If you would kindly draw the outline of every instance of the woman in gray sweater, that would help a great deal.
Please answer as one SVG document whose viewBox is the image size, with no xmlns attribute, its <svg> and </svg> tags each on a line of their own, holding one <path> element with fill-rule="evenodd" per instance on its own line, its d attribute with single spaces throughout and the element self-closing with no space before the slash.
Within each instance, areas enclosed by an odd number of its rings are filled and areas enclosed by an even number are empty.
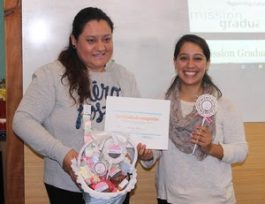
<svg viewBox="0 0 265 204">
<path fill-rule="evenodd" d="M 174 59 L 174 63 L 177 74 L 173 82 L 167 91 L 165 97 L 171 101 L 171 107 L 168 150 L 160 151 L 153 151 L 146 149 L 144 145 L 138 145 L 139 157 L 143 160 L 142 164 L 147 168 L 151 167 L 158 160 L 158 165 L 156 181 L 158 204 L 232 204 L 236 203 L 232 180 L 232 171 L 231 164 L 244 161 L 248 152 L 248 146 L 245 137 L 244 128 L 239 111 L 231 101 L 224 97 L 219 89 L 212 81 L 207 72 L 210 65 L 210 50 L 205 40 L 198 36 L 189 34 L 181 37 L 175 46 Z M 199 115 L 195 106 L 197 98 L 202 95 L 216 97 L 218 109 L 215 115 L 209 115 L 206 121 Z M 216 107 L 212 100 L 212 107 Z"/>
<path fill-rule="evenodd" d="M 44 158 L 44 181 L 48 194 L 51 203 L 56 204 L 73 204 L 84 203 L 80 190 L 74 181 L 75 177 L 71 168 L 71 160 L 77 157 L 79 151 L 83 144 L 84 138 L 84 131 L 82 121 L 82 117 L 83 104 L 91 104 L 92 129 L 97 130 L 103 130 L 105 111 L 105 100 L 108 95 L 119 96 L 138 97 L 139 94 L 134 76 L 123 67 L 112 60 L 113 48 L 112 36 L 113 30 L 113 24 L 110 18 L 101 10 L 97 8 L 88 7 L 80 11 L 75 17 L 73 23 L 68 47 L 60 53 L 58 60 L 40 68 L 33 74 L 33 78 L 15 114 L 13 121 L 13 131 L 27 144 Z M 119 204 L 125 199 L 121 198 Z"/>
</svg>

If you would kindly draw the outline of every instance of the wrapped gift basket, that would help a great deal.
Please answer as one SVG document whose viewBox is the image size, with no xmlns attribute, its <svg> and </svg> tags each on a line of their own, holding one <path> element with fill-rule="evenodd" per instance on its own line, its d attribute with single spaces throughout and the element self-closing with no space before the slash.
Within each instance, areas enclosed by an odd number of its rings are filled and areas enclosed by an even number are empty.
<svg viewBox="0 0 265 204">
<path fill-rule="evenodd" d="M 135 165 L 137 158 L 137 152 L 136 145 L 131 141 L 127 135 L 119 133 L 114 133 L 100 132 L 94 133 L 90 132 L 89 137 L 86 137 L 86 142 L 79 153 L 77 161 L 73 162 L 72 167 L 77 177 L 77 183 L 79 183 L 84 192 L 95 198 L 102 199 L 108 199 L 125 194 L 130 191 L 135 187 L 137 174 L 136 172 Z"/>
</svg>

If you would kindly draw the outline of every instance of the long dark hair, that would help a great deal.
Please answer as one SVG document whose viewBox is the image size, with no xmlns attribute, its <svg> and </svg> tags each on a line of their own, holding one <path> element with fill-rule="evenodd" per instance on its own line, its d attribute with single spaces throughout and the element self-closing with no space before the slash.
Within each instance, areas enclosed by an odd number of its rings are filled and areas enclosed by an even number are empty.
<svg viewBox="0 0 265 204">
<path fill-rule="evenodd" d="M 211 55 L 209 47 L 206 41 L 202 38 L 196 35 L 192 34 L 185 34 L 187 35 L 183 35 L 178 41 L 175 46 L 174 55 L 174 60 L 176 60 L 180 51 L 180 50 L 184 43 L 189 42 L 193 43 L 199 46 L 202 50 L 204 55 L 205 55 L 207 62 L 210 62 L 210 59 Z M 217 92 L 217 96 L 219 99 L 222 95 L 222 93 L 221 91 L 213 82 L 210 76 L 209 76 L 206 71 L 205 73 L 202 80 L 202 85 L 205 86 L 212 86 Z M 166 93 L 167 98 L 168 97 L 175 86 L 179 81 L 180 79 L 178 75 L 176 75 L 176 76 Z"/>
<path fill-rule="evenodd" d="M 58 59 L 64 66 L 66 70 L 61 79 L 62 81 L 66 77 L 69 82 L 69 93 L 75 102 L 81 104 L 87 99 L 91 97 L 90 88 L 90 82 L 88 70 L 85 65 L 80 59 L 77 54 L 76 50 L 73 45 L 71 41 L 71 37 L 70 35 L 68 47 L 60 53 Z M 92 7 L 88 7 L 79 11 L 73 20 L 72 29 L 71 35 L 73 35 L 75 39 L 78 39 L 84 28 L 87 22 L 94 20 L 103 20 L 107 22 L 110 27 L 113 33 L 113 23 L 109 17 L 101 10 L 97 8 Z M 78 95 L 78 100 L 73 96 L 75 91 Z"/>
</svg>

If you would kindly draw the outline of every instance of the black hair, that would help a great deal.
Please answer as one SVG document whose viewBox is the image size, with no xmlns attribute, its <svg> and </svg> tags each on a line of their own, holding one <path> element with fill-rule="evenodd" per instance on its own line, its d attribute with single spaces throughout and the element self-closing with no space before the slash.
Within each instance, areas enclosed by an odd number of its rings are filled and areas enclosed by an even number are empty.
<svg viewBox="0 0 265 204">
<path fill-rule="evenodd" d="M 69 82 L 69 93 L 75 102 L 81 104 L 87 99 L 91 97 L 90 90 L 90 83 L 89 74 L 87 69 L 84 63 L 82 62 L 77 54 L 76 50 L 71 41 L 71 37 L 70 35 L 68 47 L 60 53 L 58 59 L 64 66 L 66 70 L 61 79 L 62 81 L 66 77 Z M 88 7 L 79 11 L 73 20 L 72 29 L 71 35 L 76 39 L 78 39 L 82 32 L 86 24 L 90 21 L 95 20 L 99 21 L 102 20 L 106 21 L 109 26 L 112 32 L 114 26 L 109 16 L 100 9 L 93 7 Z M 75 98 L 73 93 L 76 91 L 78 95 L 78 99 Z"/>
<path fill-rule="evenodd" d="M 202 50 L 204 55 L 205 55 L 207 62 L 210 62 L 210 59 L 211 55 L 209 47 L 206 41 L 206 40 L 199 36 L 192 34 L 185 34 L 187 35 L 183 35 L 178 41 L 175 46 L 174 55 L 174 60 L 176 60 L 182 47 L 186 42 L 190 42 L 195 44 L 199 46 Z M 213 87 L 217 92 L 217 95 L 219 99 L 222 95 L 222 93 L 221 91 L 213 82 L 210 76 L 209 76 L 206 71 L 205 73 L 202 80 L 203 83 L 202 84 L 203 86 L 207 86 L 209 85 Z M 176 75 L 176 76 L 166 93 L 166 96 L 169 96 L 171 92 L 179 81 L 180 80 L 178 75 Z"/>
</svg>

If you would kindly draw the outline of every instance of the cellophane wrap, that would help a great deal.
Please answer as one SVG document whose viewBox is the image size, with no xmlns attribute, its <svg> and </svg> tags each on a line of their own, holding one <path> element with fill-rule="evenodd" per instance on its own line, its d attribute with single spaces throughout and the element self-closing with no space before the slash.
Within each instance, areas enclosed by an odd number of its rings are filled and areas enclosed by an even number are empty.
<svg viewBox="0 0 265 204">
<path fill-rule="evenodd" d="M 86 138 L 86 142 L 79 152 L 78 158 L 72 161 L 72 168 L 77 177 L 76 181 L 84 192 L 89 194 L 89 196 L 99 199 L 109 199 L 121 195 L 123 195 L 129 192 L 134 188 L 137 181 L 137 174 L 135 166 L 137 159 L 137 149 L 135 144 L 129 139 L 128 135 L 120 133 L 94 132 L 90 132 L 90 138 Z"/>
</svg>

